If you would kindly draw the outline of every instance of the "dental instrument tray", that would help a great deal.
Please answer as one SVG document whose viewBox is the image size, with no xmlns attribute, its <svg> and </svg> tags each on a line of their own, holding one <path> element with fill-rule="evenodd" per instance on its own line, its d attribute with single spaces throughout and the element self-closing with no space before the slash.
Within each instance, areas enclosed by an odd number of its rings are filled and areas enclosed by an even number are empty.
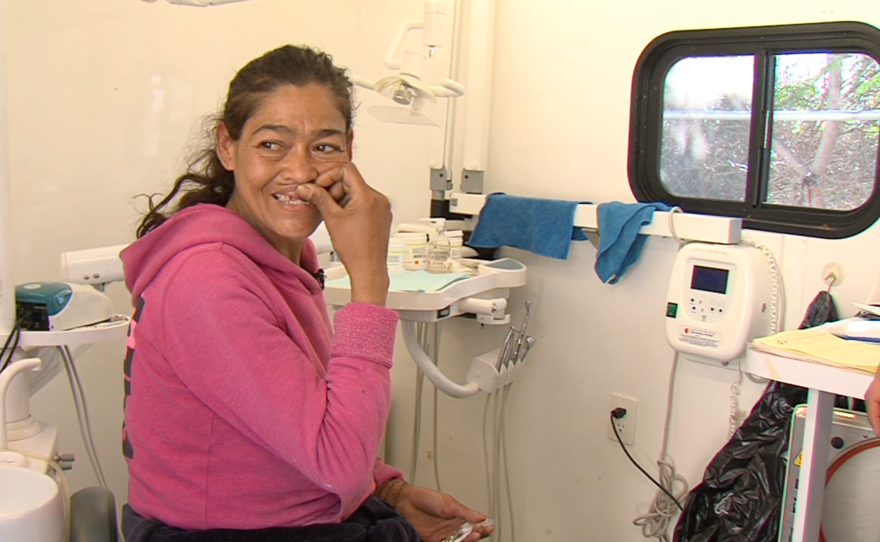
<svg viewBox="0 0 880 542">
<path fill-rule="evenodd" d="M 510 288 L 519 287 L 526 285 L 526 266 L 518 261 L 508 258 L 488 261 L 472 259 L 462 259 L 461 264 L 467 271 L 462 273 L 424 274 L 425 282 L 420 281 L 416 271 L 405 270 L 392 275 L 392 284 L 387 296 L 386 307 L 398 312 L 402 320 L 418 322 L 435 322 L 464 314 L 475 314 L 481 323 L 502 324 L 509 322 L 509 315 L 506 311 Z M 328 304 L 339 308 L 349 302 L 351 292 L 345 269 L 341 264 L 328 269 L 325 296 Z"/>
</svg>

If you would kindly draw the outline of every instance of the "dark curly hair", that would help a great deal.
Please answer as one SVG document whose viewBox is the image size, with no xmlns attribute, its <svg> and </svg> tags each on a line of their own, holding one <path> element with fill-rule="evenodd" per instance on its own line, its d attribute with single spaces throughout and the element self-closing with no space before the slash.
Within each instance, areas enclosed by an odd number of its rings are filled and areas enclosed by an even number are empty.
<svg viewBox="0 0 880 542">
<path fill-rule="evenodd" d="M 212 142 L 196 154 L 189 164 L 186 173 L 177 178 L 171 191 L 158 204 L 148 195 L 149 209 L 137 229 L 137 238 L 142 237 L 160 225 L 178 211 L 200 203 L 208 203 L 225 206 L 231 197 L 234 186 L 234 174 L 224 168 L 217 154 L 216 130 L 220 123 L 224 124 L 233 140 L 239 140 L 244 125 L 260 106 L 265 97 L 282 86 L 291 85 L 302 87 L 312 84 L 320 84 L 327 88 L 333 96 L 340 112 L 346 120 L 346 132 L 351 133 L 354 107 L 352 86 L 345 69 L 334 66 L 331 55 L 309 47 L 286 45 L 268 52 L 245 65 L 230 82 L 226 102 L 222 114 L 209 119 Z"/>
</svg>

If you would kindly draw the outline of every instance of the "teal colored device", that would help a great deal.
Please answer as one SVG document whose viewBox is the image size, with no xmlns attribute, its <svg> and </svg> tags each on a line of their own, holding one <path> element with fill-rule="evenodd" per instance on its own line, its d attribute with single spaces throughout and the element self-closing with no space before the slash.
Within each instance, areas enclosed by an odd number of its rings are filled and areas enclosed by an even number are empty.
<svg viewBox="0 0 880 542">
<path fill-rule="evenodd" d="M 108 320 L 113 316 L 112 304 L 107 296 L 88 285 L 59 282 L 34 282 L 15 286 L 16 302 L 16 314 L 20 328 L 27 331 L 55 331 L 68 330 Z"/>
</svg>

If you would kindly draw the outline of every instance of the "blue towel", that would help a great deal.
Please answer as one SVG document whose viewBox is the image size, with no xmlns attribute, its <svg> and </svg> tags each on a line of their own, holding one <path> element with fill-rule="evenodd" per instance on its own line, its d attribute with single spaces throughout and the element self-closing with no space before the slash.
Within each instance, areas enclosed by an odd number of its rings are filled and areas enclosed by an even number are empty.
<svg viewBox="0 0 880 542">
<path fill-rule="evenodd" d="M 668 211 L 670 207 L 662 203 L 645 203 L 627 204 L 620 202 L 611 202 L 598 205 L 598 227 L 600 239 L 595 269 L 600 279 L 605 283 L 615 284 L 637 260 L 647 237 L 637 233 L 642 226 L 650 223 L 655 210 Z"/>
<path fill-rule="evenodd" d="M 571 240 L 587 240 L 586 236 L 579 228 L 574 228 L 574 218 L 578 202 L 510 196 L 500 192 L 490 194 L 480 213 L 477 225 L 467 245 L 477 248 L 496 248 L 504 245 L 530 251 L 537 254 L 558 259 L 568 259 Z"/>
</svg>

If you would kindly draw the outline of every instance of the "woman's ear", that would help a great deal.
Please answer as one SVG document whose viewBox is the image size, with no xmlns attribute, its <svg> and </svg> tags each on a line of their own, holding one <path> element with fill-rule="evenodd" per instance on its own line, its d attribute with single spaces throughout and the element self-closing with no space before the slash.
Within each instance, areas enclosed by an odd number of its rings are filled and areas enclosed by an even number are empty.
<svg viewBox="0 0 880 542">
<path fill-rule="evenodd" d="M 354 133 L 352 130 L 349 134 L 348 141 L 347 153 L 348 155 L 349 161 L 351 161 L 353 156 L 353 145 Z"/>
<path fill-rule="evenodd" d="M 218 157 L 226 170 L 231 171 L 235 171 L 235 153 L 237 142 L 230 135 L 225 123 L 220 122 L 216 128 L 217 150 Z"/>
</svg>

